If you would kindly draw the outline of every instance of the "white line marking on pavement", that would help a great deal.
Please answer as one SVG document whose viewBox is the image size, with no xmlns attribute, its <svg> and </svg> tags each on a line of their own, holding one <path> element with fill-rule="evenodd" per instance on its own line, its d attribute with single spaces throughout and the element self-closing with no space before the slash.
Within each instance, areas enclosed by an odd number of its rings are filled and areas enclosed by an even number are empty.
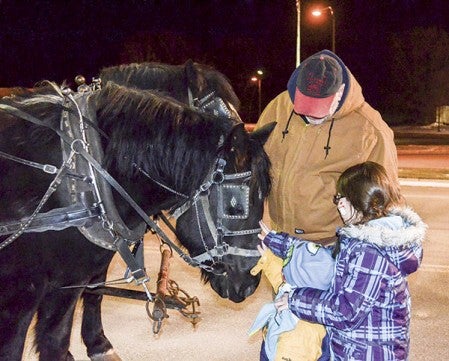
<svg viewBox="0 0 449 361">
<path fill-rule="evenodd" d="M 426 187 L 434 187 L 449 188 L 449 181 L 443 180 L 433 180 L 413 179 L 407 179 L 401 178 L 399 181 L 401 185 L 405 186 Z"/>
<path fill-rule="evenodd" d="M 424 264 L 423 265 L 422 264 L 418 270 L 418 271 L 420 270 L 425 271 L 440 272 L 446 273 L 447 271 L 449 274 L 449 265 L 437 265 L 429 264 L 431 265 Z"/>
</svg>

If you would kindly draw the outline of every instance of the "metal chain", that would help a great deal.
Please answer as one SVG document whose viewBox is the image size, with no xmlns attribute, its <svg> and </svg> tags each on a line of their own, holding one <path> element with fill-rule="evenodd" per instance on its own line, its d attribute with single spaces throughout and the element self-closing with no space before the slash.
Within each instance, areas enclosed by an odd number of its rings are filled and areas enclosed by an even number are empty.
<svg viewBox="0 0 449 361">
<path fill-rule="evenodd" d="M 208 254 L 210 254 L 210 251 L 204 239 L 203 233 L 202 232 L 201 223 L 199 218 L 199 214 L 197 202 L 194 203 L 196 218 L 198 227 L 199 235 L 200 233 L 200 238 L 205 249 Z"/>
</svg>

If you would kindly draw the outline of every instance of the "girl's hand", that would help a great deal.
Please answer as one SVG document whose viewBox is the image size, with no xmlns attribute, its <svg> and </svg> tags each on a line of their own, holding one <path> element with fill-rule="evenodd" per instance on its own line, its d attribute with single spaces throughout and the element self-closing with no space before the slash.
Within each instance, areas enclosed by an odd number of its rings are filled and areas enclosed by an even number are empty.
<svg viewBox="0 0 449 361">
<path fill-rule="evenodd" d="M 268 247 L 262 242 L 261 243 L 257 245 L 257 248 L 261 256 L 263 256 Z"/>
<path fill-rule="evenodd" d="M 260 222 L 259 220 L 259 224 L 261 228 L 261 232 L 258 234 L 258 238 L 262 241 L 257 247 L 258 250 L 262 257 L 268 247 L 263 243 L 263 241 L 266 236 L 270 231 L 270 230 L 266 224 L 261 220 Z"/>
<path fill-rule="evenodd" d="M 288 293 L 284 293 L 281 297 L 274 302 L 275 308 L 276 308 L 278 312 L 288 309 L 288 301 L 289 295 Z"/>
<path fill-rule="evenodd" d="M 258 238 L 263 241 L 267 234 L 271 231 L 265 223 L 261 220 L 260 219 L 259 224 L 261 228 L 261 232 L 258 234 Z"/>
</svg>

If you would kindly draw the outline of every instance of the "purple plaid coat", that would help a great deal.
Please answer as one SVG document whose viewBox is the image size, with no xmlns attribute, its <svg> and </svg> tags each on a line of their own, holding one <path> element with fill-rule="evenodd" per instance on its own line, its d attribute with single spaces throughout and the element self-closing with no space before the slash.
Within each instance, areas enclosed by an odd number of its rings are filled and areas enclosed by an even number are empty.
<svg viewBox="0 0 449 361">
<path fill-rule="evenodd" d="M 330 289 L 326 291 L 309 288 L 298 288 L 290 294 L 289 307 L 294 314 L 305 320 L 320 323 L 326 326 L 329 338 L 332 360 L 370 360 L 374 361 L 395 360 L 407 360 L 409 351 L 410 299 L 407 276 L 418 269 L 422 258 L 422 244 L 427 226 L 423 223 L 419 216 L 410 209 L 395 209 L 390 216 L 372 221 L 363 225 L 342 227 L 338 232 L 342 248 L 336 259 L 336 274 Z M 270 249 L 281 246 L 271 244 Z"/>
</svg>

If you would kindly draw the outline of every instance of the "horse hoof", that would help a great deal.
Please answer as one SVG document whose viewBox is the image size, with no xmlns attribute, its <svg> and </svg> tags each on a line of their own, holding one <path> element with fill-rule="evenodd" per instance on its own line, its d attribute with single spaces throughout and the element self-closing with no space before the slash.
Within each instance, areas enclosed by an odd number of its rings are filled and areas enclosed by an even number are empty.
<svg viewBox="0 0 449 361">
<path fill-rule="evenodd" d="M 113 349 L 111 349 L 104 353 L 91 355 L 90 358 L 91 361 L 122 361 L 122 359 L 117 355 Z"/>
</svg>

